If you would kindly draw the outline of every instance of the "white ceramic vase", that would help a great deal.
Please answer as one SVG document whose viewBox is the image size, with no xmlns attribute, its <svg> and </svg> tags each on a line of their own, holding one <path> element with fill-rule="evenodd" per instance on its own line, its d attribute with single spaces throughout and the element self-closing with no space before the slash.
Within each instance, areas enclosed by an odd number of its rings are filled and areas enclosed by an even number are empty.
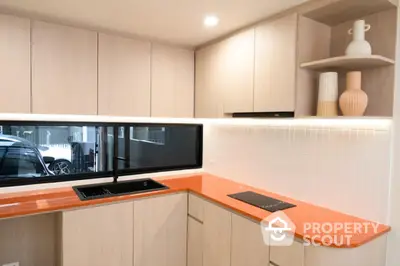
<svg viewBox="0 0 400 266">
<path fill-rule="evenodd" d="M 338 72 L 326 72 L 320 74 L 319 81 L 318 105 L 317 108 L 317 116 L 322 116 L 327 117 L 338 116 Z"/>
<path fill-rule="evenodd" d="M 367 56 L 372 54 L 372 50 L 371 46 L 368 41 L 365 40 L 365 32 L 370 30 L 371 26 L 369 24 L 365 24 L 365 20 L 358 20 L 354 22 L 353 28 L 348 31 L 349 35 L 353 35 L 353 40 L 348 46 L 346 50 L 346 55 L 349 56 Z"/>
</svg>

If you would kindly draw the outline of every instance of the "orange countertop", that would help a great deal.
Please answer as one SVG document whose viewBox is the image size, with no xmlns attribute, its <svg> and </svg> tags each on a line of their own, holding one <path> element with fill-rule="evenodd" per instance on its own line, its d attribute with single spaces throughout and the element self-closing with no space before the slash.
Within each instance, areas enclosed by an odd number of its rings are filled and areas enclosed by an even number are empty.
<svg viewBox="0 0 400 266">
<path fill-rule="evenodd" d="M 23 192 L 0 194 L 0 218 L 8 218 L 41 213 L 59 211 L 68 209 L 133 199 L 151 196 L 187 191 L 191 192 L 217 203 L 225 207 L 260 222 L 272 213 L 226 196 L 230 194 L 247 191 L 252 191 L 297 205 L 298 206 L 283 211 L 292 221 L 296 227 L 295 236 L 302 239 L 311 240 L 321 245 L 339 248 L 352 248 L 360 246 L 389 231 L 390 227 L 386 225 L 376 223 L 310 204 L 292 199 L 222 178 L 207 174 L 196 174 L 180 177 L 154 178 L 171 189 L 151 192 L 84 201 L 80 200 L 71 187 Z M 337 227 L 335 232 L 331 232 L 329 226 L 325 227 L 326 231 L 307 230 L 304 225 L 310 223 L 314 225 L 332 224 L 345 225 L 341 228 Z M 360 224 L 360 230 L 350 230 L 354 224 Z M 347 241 L 340 241 L 336 239 L 348 236 Z M 327 239 L 333 237 L 337 240 L 332 243 Z"/>
</svg>

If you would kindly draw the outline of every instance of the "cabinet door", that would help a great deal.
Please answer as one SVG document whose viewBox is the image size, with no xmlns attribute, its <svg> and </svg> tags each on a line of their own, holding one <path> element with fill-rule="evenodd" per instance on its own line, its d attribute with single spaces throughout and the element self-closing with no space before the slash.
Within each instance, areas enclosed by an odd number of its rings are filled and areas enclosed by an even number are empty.
<svg viewBox="0 0 400 266">
<path fill-rule="evenodd" d="M 285 111 L 294 111 L 295 107 L 295 89 L 296 67 L 296 53 L 297 31 L 297 14 L 293 14 L 274 21 L 264 23 L 256 27 L 255 56 L 255 70 L 254 93 L 254 112 L 260 112 Z"/>
<path fill-rule="evenodd" d="M 275 246 L 271 246 L 270 251 L 270 261 L 274 264 L 280 266 L 304 266 L 304 247 L 303 243 L 300 243 L 296 241 L 294 241 L 293 245 L 285 247 Z"/>
<path fill-rule="evenodd" d="M 224 113 L 245 112 L 253 112 L 253 99 L 254 63 L 254 41 L 255 43 L 254 29 L 252 28 L 231 37 L 221 43 L 222 47 L 222 70 L 220 73 L 220 77 L 222 80 L 222 87 L 225 88 L 223 96 L 224 104 L 223 109 Z"/>
<path fill-rule="evenodd" d="M 34 21 L 32 26 L 32 113 L 67 114 L 97 114 L 97 33 L 92 31 Z"/>
<path fill-rule="evenodd" d="M 40 266 L 56 266 L 58 248 L 55 244 L 56 237 L 56 213 L 50 213 L 48 214 L 43 214 L 18 217 L 10 219 L 0 219 L 0 234 L 1 238 L 0 243 L 0 265 L 6 265 L 11 262 L 19 262 L 19 265 Z"/>
<path fill-rule="evenodd" d="M 254 222 L 235 214 L 232 214 L 232 235 L 231 266 L 245 266 L 249 265 L 256 266 L 265 266 L 269 264 L 269 246 L 264 243 L 259 223 Z"/>
<path fill-rule="evenodd" d="M 134 202 L 134 266 L 186 266 L 187 228 L 187 193 L 176 194 L 150 198 L 138 200 Z"/>
<path fill-rule="evenodd" d="M 62 212 L 62 252 L 61 265 L 66 266 L 93 266 L 91 265 L 102 266 L 116 265 L 123 266 L 132 266 L 133 260 L 133 202 L 127 202 L 91 208 Z"/>
<path fill-rule="evenodd" d="M 193 117 L 194 109 L 194 52 L 189 50 L 179 49 L 155 44 L 152 48 L 152 59 L 151 70 L 152 74 L 151 97 L 151 115 L 154 117 Z"/>
<path fill-rule="evenodd" d="M 223 95 L 224 88 L 221 84 L 221 65 L 222 67 L 221 44 L 218 43 L 196 51 L 195 70 L 195 118 L 219 118 L 224 116 L 223 105 Z"/>
<path fill-rule="evenodd" d="M 230 261 L 231 249 L 231 213 L 223 208 L 208 202 L 204 201 L 204 211 L 203 234 L 203 266 L 230 266 L 231 260 Z"/>
<path fill-rule="evenodd" d="M 203 266 L 203 224 L 199 221 L 189 216 L 188 219 L 188 251 L 187 266 Z"/>
<path fill-rule="evenodd" d="M 203 222 L 204 218 L 204 204 L 205 200 L 202 198 L 191 193 L 189 193 L 188 198 L 188 205 L 189 203 L 188 210 L 188 214 L 197 220 L 201 222 Z"/>
<path fill-rule="evenodd" d="M 0 113 L 30 113 L 31 109 L 30 102 L 31 101 L 30 94 L 30 24 L 29 20 L 5 15 L 0 15 L 0 58 L 1 62 L 0 67 L 1 76 L 0 81 L 0 87 L 2 94 L 0 98 Z"/>
<path fill-rule="evenodd" d="M 99 33 L 99 83 L 98 114 L 103 115 L 130 116 L 136 116 L 145 117 L 150 116 L 150 43 L 145 41 L 141 41 Z"/>
</svg>

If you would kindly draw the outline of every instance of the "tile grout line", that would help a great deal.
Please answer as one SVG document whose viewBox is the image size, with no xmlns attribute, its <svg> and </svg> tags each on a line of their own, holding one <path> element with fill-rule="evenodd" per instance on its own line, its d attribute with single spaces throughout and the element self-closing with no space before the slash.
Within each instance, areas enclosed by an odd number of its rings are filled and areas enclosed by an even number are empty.
<svg viewBox="0 0 400 266">
<path fill-rule="evenodd" d="M 96 112 L 98 116 L 99 114 L 99 33 L 98 31 L 96 35 L 97 39 L 97 57 L 97 61 L 96 63 L 97 67 L 96 72 L 97 70 L 97 78 L 96 76 L 97 84 L 97 97 Z"/>
<path fill-rule="evenodd" d="M 152 116 L 152 84 L 152 75 L 153 75 L 152 71 L 152 67 L 153 51 L 153 44 L 151 41 L 150 46 L 150 50 L 149 65 L 149 69 L 150 73 L 149 78 L 149 85 L 150 89 L 149 93 L 150 99 L 150 108 L 149 113 L 151 118 Z"/>
<path fill-rule="evenodd" d="M 29 31 L 30 45 L 29 49 L 30 49 L 29 53 L 30 61 L 30 67 L 29 65 L 30 71 L 30 113 L 33 113 L 33 85 L 32 83 L 33 79 L 33 75 L 32 71 L 33 69 L 32 64 L 33 66 L 32 53 L 33 40 L 32 35 L 33 30 L 32 28 L 33 20 L 30 19 L 29 22 Z"/>
</svg>

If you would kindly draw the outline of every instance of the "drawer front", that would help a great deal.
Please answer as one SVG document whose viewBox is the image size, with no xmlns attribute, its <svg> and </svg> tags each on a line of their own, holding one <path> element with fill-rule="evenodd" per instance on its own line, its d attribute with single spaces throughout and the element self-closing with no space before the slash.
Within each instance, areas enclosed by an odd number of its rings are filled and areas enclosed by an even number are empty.
<svg viewBox="0 0 400 266">
<path fill-rule="evenodd" d="M 270 249 L 270 260 L 272 265 L 275 266 L 303 266 L 304 264 L 304 244 L 296 241 L 293 244 L 293 245 L 285 247 L 271 246 Z"/>
<path fill-rule="evenodd" d="M 203 226 L 201 223 L 194 219 L 190 217 L 188 217 L 188 224 L 187 257 L 187 266 L 202 266 L 203 264 Z"/>
<path fill-rule="evenodd" d="M 194 218 L 202 222 L 203 222 L 204 218 L 204 200 L 201 198 L 193 194 L 189 193 L 189 203 L 188 214 Z"/>
</svg>

